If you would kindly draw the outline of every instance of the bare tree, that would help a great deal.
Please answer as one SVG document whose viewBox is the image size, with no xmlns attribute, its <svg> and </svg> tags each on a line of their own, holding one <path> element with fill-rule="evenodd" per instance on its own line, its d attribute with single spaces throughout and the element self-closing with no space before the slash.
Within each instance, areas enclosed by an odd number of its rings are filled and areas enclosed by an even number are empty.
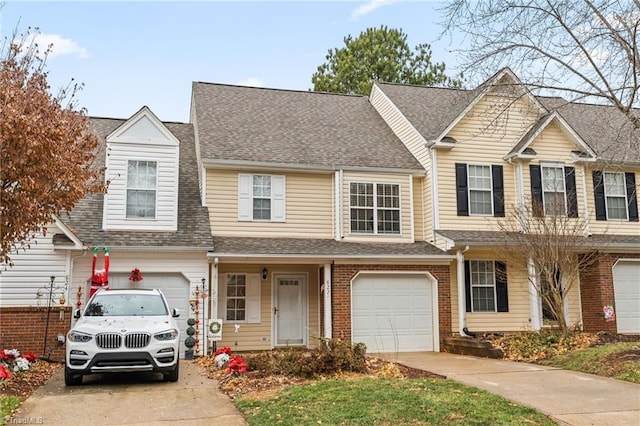
<svg viewBox="0 0 640 426">
<path fill-rule="evenodd" d="M 561 96 L 570 101 L 580 101 L 614 106 L 624 117 L 633 134 L 636 150 L 640 145 L 640 115 L 636 109 L 640 103 L 640 53 L 638 44 L 640 27 L 640 0 L 577 0 L 567 1 L 539 0 L 496 0 L 492 1 L 452 0 L 442 9 L 445 18 L 443 35 L 457 36 L 462 33 L 468 45 L 458 51 L 462 60 L 462 71 L 469 79 L 478 76 L 478 70 L 491 72 L 506 66 L 510 67 L 531 90 L 542 89 L 544 94 Z"/>
<path fill-rule="evenodd" d="M 496 249 L 496 255 L 507 263 L 511 269 L 529 271 L 528 281 L 541 299 L 543 317 L 556 323 L 561 332 L 567 332 L 572 324 L 567 323 L 566 300 L 571 290 L 579 283 L 580 270 L 587 268 L 596 261 L 598 248 L 588 235 L 587 225 L 584 218 L 574 218 L 566 214 L 564 200 L 557 203 L 548 203 L 544 206 L 529 202 L 524 205 L 510 208 L 506 217 L 498 224 L 504 240 L 502 245 Z"/>
</svg>

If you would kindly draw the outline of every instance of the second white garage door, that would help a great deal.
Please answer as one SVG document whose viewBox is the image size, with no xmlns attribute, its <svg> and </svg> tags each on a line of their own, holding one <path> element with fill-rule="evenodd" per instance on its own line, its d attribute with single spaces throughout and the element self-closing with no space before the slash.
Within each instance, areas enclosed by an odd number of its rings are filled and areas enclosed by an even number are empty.
<svg viewBox="0 0 640 426">
<path fill-rule="evenodd" d="M 352 341 L 356 343 L 361 342 L 366 344 L 368 353 L 393 352 L 434 351 L 434 323 L 436 323 L 437 315 L 434 309 L 434 293 L 431 282 L 426 275 L 416 274 L 372 274 L 358 275 L 352 283 Z"/>
<path fill-rule="evenodd" d="M 617 328 L 618 333 L 629 333 L 636 334 L 640 333 L 640 262 L 620 260 L 613 268 L 613 274 Z"/>
</svg>

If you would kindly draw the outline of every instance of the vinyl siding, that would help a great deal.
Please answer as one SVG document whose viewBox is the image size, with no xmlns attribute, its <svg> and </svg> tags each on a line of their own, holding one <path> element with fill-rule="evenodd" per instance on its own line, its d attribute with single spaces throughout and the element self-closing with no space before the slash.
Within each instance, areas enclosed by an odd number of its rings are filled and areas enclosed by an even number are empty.
<svg viewBox="0 0 640 426">
<path fill-rule="evenodd" d="M 344 241 L 366 241 L 389 242 L 413 242 L 411 210 L 412 196 L 410 189 L 410 182 L 411 176 L 407 174 L 388 174 L 345 172 L 343 182 L 343 231 Z M 400 235 L 396 234 L 357 234 L 351 233 L 350 226 L 350 184 L 354 182 L 385 184 L 398 184 L 400 187 Z"/>
<path fill-rule="evenodd" d="M 631 222 L 627 220 L 618 220 L 612 219 L 606 220 L 596 220 L 595 205 L 593 182 L 593 178 L 592 173 L 595 168 L 588 168 L 586 178 L 586 197 L 587 207 L 589 214 L 589 224 L 590 232 L 594 234 L 609 234 L 640 235 L 640 222 Z M 620 167 L 606 170 L 608 172 L 628 172 L 635 173 L 636 187 L 636 199 L 640 202 L 640 171 L 629 168 Z"/>
<path fill-rule="evenodd" d="M 219 269 L 219 283 L 224 279 L 224 274 L 233 272 L 242 273 L 261 273 L 263 267 L 267 267 L 269 271 L 267 280 L 261 280 L 261 322 L 257 324 L 241 323 L 237 335 L 235 331 L 235 324 L 223 321 L 222 340 L 217 342 L 218 347 L 229 347 L 235 351 L 271 350 L 273 345 L 272 321 L 273 317 L 272 310 L 272 282 L 274 274 L 304 273 L 308 276 L 307 290 L 308 316 L 307 321 L 308 345 L 313 348 L 317 342 L 314 337 L 320 336 L 320 313 L 319 302 L 320 296 L 318 274 L 318 267 L 314 265 L 220 265 Z M 220 306 L 218 310 L 218 318 L 224 318 L 224 309 Z"/>
<path fill-rule="evenodd" d="M 40 288 L 43 294 L 39 302 L 43 306 L 49 302 L 47 297 L 51 281 L 50 277 L 55 275 L 54 285 L 64 287 L 68 279 L 67 252 L 62 250 L 55 250 L 52 241 L 53 235 L 62 232 L 53 224 L 47 227 L 46 236 L 40 235 L 31 242 L 30 248 L 11 255 L 13 266 L 0 265 L 0 307 L 17 306 L 38 306 L 38 300 L 35 295 Z"/>
<path fill-rule="evenodd" d="M 212 233 L 217 236 L 252 237 L 268 237 L 333 238 L 333 178 L 332 174 L 288 173 L 284 174 L 286 191 L 285 200 L 285 222 L 254 221 L 238 221 L 238 172 L 225 170 L 212 170 L 207 170 L 206 194 L 207 206 L 209 210 Z M 265 174 L 279 174 L 270 172 Z"/>
<path fill-rule="evenodd" d="M 515 100 L 503 117 L 495 118 L 496 112 L 508 107 L 503 99 L 489 95 L 480 100 L 469 112 L 447 135 L 457 140 L 455 147 L 449 150 L 440 149 L 435 152 L 437 156 L 439 217 L 439 229 L 497 230 L 499 221 L 505 219 L 489 216 L 458 216 L 456 200 L 455 163 L 489 165 L 503 165 L 505 208 L 507 217 L 515 204 L 516 185 L 512 166 L 502 159 L 508 153 L 535 120 L 536 117 L 524 99 Z"/>
<path fill-rule="evenodd" d="M 173 231 L 177 229 L 177 191 L 179 150 L 178 146 L 123 143 L 109 143 L 106 175 L 109 182 L 109 187 L 105 199 L 103 227 L 109 229 L 146 231 Z M 156 161 L 157 165 L 156 217 L 140 219 L 126 217 L 127 164 L 129 160 Z"/>
</svg>

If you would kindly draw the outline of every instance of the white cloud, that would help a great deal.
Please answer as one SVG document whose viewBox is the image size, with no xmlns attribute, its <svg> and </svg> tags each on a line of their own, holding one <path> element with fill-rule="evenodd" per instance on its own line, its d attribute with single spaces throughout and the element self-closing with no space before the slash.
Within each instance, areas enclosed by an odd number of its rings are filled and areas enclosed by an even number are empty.
<svg viewBox="0 0 640 426">
<path fill-rule="evenodd" d="M 70 38 L 65 38 L 58 34 L 49 34 L 37 33 L 39 34 L 34 34 L 28 42 L 33 42 L 37 44 L 40 52 L 44 52 L 52 44 L 51 51 L 49 54 L 49 58 L 66 55 L 73 55 L 80 58 L 84 58 L 89 57 L 88 51 Z"/>
<path fill-rule="evenodd" d="M 367 3 L 360 6 L 353 10 L 351 17 L 352 19 L 356 19 L 362 16 L 366 15 L 370 13 L 376 9 L 383 6 L 392 4 L 397 2 L 399 0 L 372 0 Z"/>
<path fill-rule="evenodd" d="M 259 87 L 263 87 L 264 83 L 259 79 L 255 77 L 250 77 L 237 83 L 237 85 L 244 86 Z"/>
</svg>

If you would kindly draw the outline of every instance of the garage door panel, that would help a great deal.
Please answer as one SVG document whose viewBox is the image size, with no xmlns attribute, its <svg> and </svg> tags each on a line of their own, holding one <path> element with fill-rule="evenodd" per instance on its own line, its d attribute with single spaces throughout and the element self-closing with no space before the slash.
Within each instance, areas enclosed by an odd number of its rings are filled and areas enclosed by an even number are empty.
<svg viewBox="0 0 640 426">
<path fill-rule="evenodd" d="M 363 274 L 354 280 L 352 291 L 352 317 L 353 341 L 366 343 L 369 352 L 418 351 L 433 350 L 433 325 L 432 292 L 431 284 L 424 276 L 383 274 L 379 275 L 371 275 Z"/>
<path fill-rule="evenodd" d="M 640 262 L 636 261 L 629 261 L 621 260 L 613 267 L 613 275 L 616 310 L 616 320 L 619 333 L 640 333 Z"/>
</svg>

